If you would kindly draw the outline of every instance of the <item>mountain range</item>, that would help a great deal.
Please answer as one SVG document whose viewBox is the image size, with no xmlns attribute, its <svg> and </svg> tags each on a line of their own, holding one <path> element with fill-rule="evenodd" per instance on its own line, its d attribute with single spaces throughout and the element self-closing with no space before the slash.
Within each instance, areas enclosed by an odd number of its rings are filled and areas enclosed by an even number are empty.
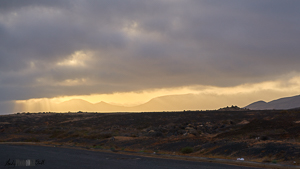
<svg viewBox="0 0 300 169">
<path fill-rule="evenodd" d="M 199 110 L 199 99 L 197 99 L 197 95 L 191 94 L 186 94 L 184 95 L 171 95 L 158 97 L 154 98 L 147 102 L 140 105 L 130 107 L 114 105 L 104 102 L 103 101 L 98 103 L 93 104 L 84 100 L 78 99 L 74 99 L 67 101 L 61 103 L 56 105 L 52 105 L 52 110 L 55 111 L 60 111 L 68 109 L 68 111 L 76 111 L 80 110 L 87 111 L 112 112 L 130 112 L 153 111 L 174 111 L 183 110 L 187 107 L 192 110 Z"/>
<path fill-rule="evenodd" d="M 137 106 L 129 107 L 113 105 L 105 102 L 101 102 L 94 104 L 88 102 L 84 100 L 75 99 L 61 103 L 57 106 L 57 110 L 62 109 L 66 107 L 72 111 L 76 111 L 80 110 L 91 111 L 113 112 L 118 111 L 122 112 L 127 111 L 168 111 L 185 110 L 188 106 L 189 110 L 199 110 L 199 107 L 201 107 L 201 103 L 199 101 L 199 95 L 191 94 L 187 94 L 183 95 L 175 95 L 163 96 L 154 98 L 147 102 L 143 104 Z M 250 104 L 243 108 L 247 108 L 251 110 L 257 110 L 280 109 L 291 109 L 300 107 L 300 95 L 296 95 L 298 96 L 280 98 L 269 102 L 262 101 L 258 101 Z"/>
<path fill-rule="evenodd" d="M 80 111 L 87 112 L 134 112 L 167 111 L 199 110 L 212 110 L 216 107 L 223 107 L 230 106 L 235 103 L 233 103 L 231 98 L 227 99 L 222 98 L 222 102 L 220 102 L 220 98 L 216 96 L 193 94 L 185 94 L 181 95 L 171 95 L 158 97 L 154 98 L 147 102 L 143 104 L 135 106 L 129 107 L 110 104 L 102 101 L 94 104 L 84 100 L 78 99 L 74 99 L 57 104 L 46 102 L 48 103 L 35 102 L 30 104 L 18 103 L 13 107 L 15 107 L 14 111 L 17 112 L 23 111 L 34 112 L 45 112 L 49 111 L 56 112 L 76 112 Z M 300 95 L 296 96 L 282 98 L 268 102 L 263 101 L 259 101 L 252 103 L 245 107 L 251 110 L 279 109 L 291 109 L 300 107 Z"/>
<path fill-rule="evenodd" d="M 35 102 L 25 103 L 27 102 L 16 103 L 14 107 L 14 111 L 17 112 L 23 111 L 30 112 L 50 112 L 48 111 L 55 112 L 76 112 L 80 111 L 87 112 L 133 112 L 166 111 L 182 111 L 188 108 L 188 110 L 201 110 L 201 106 L 206 105 L 203 101 L 203 96 L 192 94 L 184 94 L 182 95 L 172 95 L 162 96 L 154 98 L 147 102 L 140 105 L 128 107 L 124 106 L 110 104 L 102 101 L 97 103 L 91 103 L 87 101 L 80 99 L 74 99 L 59 103 L 43 102 Z"/>
<path fill-rule="evenodd" d="M 300 108 L 300 95 L 296 95 L 298 96 L 286 97 L 278 99 L 268 102 L 263 101 L 259 101 L 252 103 L 245 107 L 246 108 L 253 110 L 259 110 L 276 109 L 289 109 Z"/>
</svg>

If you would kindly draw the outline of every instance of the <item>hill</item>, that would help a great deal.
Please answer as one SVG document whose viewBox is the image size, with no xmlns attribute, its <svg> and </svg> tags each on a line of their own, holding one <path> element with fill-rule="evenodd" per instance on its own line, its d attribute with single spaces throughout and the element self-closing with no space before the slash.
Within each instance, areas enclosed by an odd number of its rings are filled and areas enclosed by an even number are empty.
<svg viewBox="0 0 300 169">
<path fill-rule="evenodd" d="M 288 109 L 292 109 L 300 107 L 300 95 L 295 96 L 282 98 L 268 102 L 263 101 L 259 101 L 252 103 L 245 107 L 246 108 L 253 110 L 260 110 L 277 109 L 282 109 L 280 110 Z"/>
</svg>

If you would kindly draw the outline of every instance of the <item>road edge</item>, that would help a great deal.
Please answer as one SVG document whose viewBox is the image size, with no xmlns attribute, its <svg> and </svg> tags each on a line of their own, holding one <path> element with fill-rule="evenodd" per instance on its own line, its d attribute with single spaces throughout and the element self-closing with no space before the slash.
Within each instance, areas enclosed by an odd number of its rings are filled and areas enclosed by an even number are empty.
<svg viewBox="0 0 300 169">
<path fill-rule="evenodd" d="M 89 151 L 95 151 L 109 153 L 114 154 L 118 154 L 131 155 L 143 157 L 154 158 L 168 159 L 179 160 L 191 161 L 200 162 L 206 162 L 223 164 L 239 166 L 250 167 L 264 168 L 281 169 L 300 169 L 300 166 L 295 166 L 279 164 L 262 163 L 258 162 L 246 161 L 242 161 L 226 159 L 210 158 L 204 157 L 186 156 L 176 155 L 160 154 L 156 154 L 141 152 L 127 151 L 115 150 L 113 151 L 109 149 L 97 149 L 82 147 L 74 146 L 58 145 L 39 142 L 0 142 L 0 144 L 5 145 L 29 145 L 38 146 L 55 147 L 73 149 L 77 149 Z"/>
</svg>

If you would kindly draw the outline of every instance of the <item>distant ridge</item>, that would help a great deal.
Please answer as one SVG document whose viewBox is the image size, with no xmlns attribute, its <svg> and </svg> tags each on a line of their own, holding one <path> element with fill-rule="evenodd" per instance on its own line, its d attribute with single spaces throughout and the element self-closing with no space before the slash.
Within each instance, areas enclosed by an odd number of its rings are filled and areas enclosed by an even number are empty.
<svg viewBox="0 0 300 169">
<path fill-rule="evenodd" d="M 213 107 L 222 107 L 235 104 L 230 99 L 224 99 L 220 102 L 214 101 L 219 98 L 213 95 L 191 94 L 180 94 L 178 95 L 168 95 L 164 96 L 156 97 L 145 103 L 139 105 L 133 106 L 126 106 L 116 105 L 108 103 L 102 101 L 97 103 L 91 103 L 87 101 L 80 99 L 74 99 L 63 102 L 58 104 L 56 103 L 33 102 L 28 104 L 24 103 L 17 103 L 14 105 L 14 111 L 17 112 L 45 112 L 49 111 L 54 112 L 76 112 L 80 111 L 85 112 L 139 112 L 170 111 L 197 110 L 217 110 Z M 244 108 L 252 110 L 285 109 L 295 109 L 300 107 L 300 95 L 296 96 L 277 99 L 270 102 L 260 101 L 255 102 L 250 104 Z M 205 106 L 210 105 L 212 106 Z"/>
<path fill-rule="evenodd" d="M 269 104 L 267 102 L 263 101 L 258 101 L 253 103 L 252 103 L 245 107 L 246 108 L 252 109 L 253 110 L 260 109 L 267 106 Z"/>
<path fill-rule="evenodd" d="M 61 103 L 56 106 L 54 106 L 57 112 L 58 111 L 66 110 L 71 111 L 94 111 L 107 112 L 124 110 L 126 108 L 122 106 L 120 106 L 112 105 L 102 101 L 94 104 L 89 102 L 85 100 L 79 99 L 71 99 L 73 100 L 66 101 Z"/>
<path fill-rule="evenodd" d="M 277 109 L 283 109 L 281 110 L 292 109 L 299 108 L 300 106 L 300 95 L 296 95 L 298 96 L 286 97 L 275 100 L 269 102 L 259 101 L 252 103 L 245 107 L 246 108 L 253 110 L 260 110 Z"/>
<path fill-rule="evenodd" d="M 154 98 L 147 102 L 140 105 L 128 107 L 115 105 L 110 104 L 102 101 L 94 104 L 84 100 L 80 99 L 74 99 L 67 101 L 61 103 L 56 105 L 52 105 L 52 110 L 55 111 L 69 111 L 74 112 L 78 111 L 101 112 L 130 112 L 153 111 L 178 111 L 183 110 L 187 108 L 190 110 L 199 110 L 199 100 L 197 95 L 191 94 L 185 94 L 181 95 L 170 95 L 162 96 Z"/>
<path fill-rule="evenodd" d="M 182 94 L 180 95 L 167 95 L 154 98 L 147 102 L 143 104 L 137 106 L 131 107 L 133 111 L 134 110 L 138 110 L 157 111 L 178 111 L 187 109 L 192 110 L 197 110 L 201 109 L 200 103 L 198 96 L 194 94 Z"/>
<path fill-rule="evenodd" d="M 109 112 L 116 111 L 126 111 L 127 109 L 127 107 L 114 105 L 107 103 L 103 101 L 100 102 L 95 104 L 94 103 L 95 109 L 97 109 L 99 111 Z"/>
</svg>

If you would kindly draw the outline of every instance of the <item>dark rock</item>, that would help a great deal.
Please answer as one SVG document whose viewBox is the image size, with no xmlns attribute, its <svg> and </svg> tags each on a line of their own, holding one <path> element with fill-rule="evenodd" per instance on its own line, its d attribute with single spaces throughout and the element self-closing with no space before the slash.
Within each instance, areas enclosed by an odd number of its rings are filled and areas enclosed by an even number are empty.
<svg viewBox="0 0 300 169">
<path fill-rule="evenodd" d="M 269 137 L 267 136 L 262 136 L 261 135 L 260 140 L 266 141 L 264 140 L 269 140 Z"/>
</svg>

